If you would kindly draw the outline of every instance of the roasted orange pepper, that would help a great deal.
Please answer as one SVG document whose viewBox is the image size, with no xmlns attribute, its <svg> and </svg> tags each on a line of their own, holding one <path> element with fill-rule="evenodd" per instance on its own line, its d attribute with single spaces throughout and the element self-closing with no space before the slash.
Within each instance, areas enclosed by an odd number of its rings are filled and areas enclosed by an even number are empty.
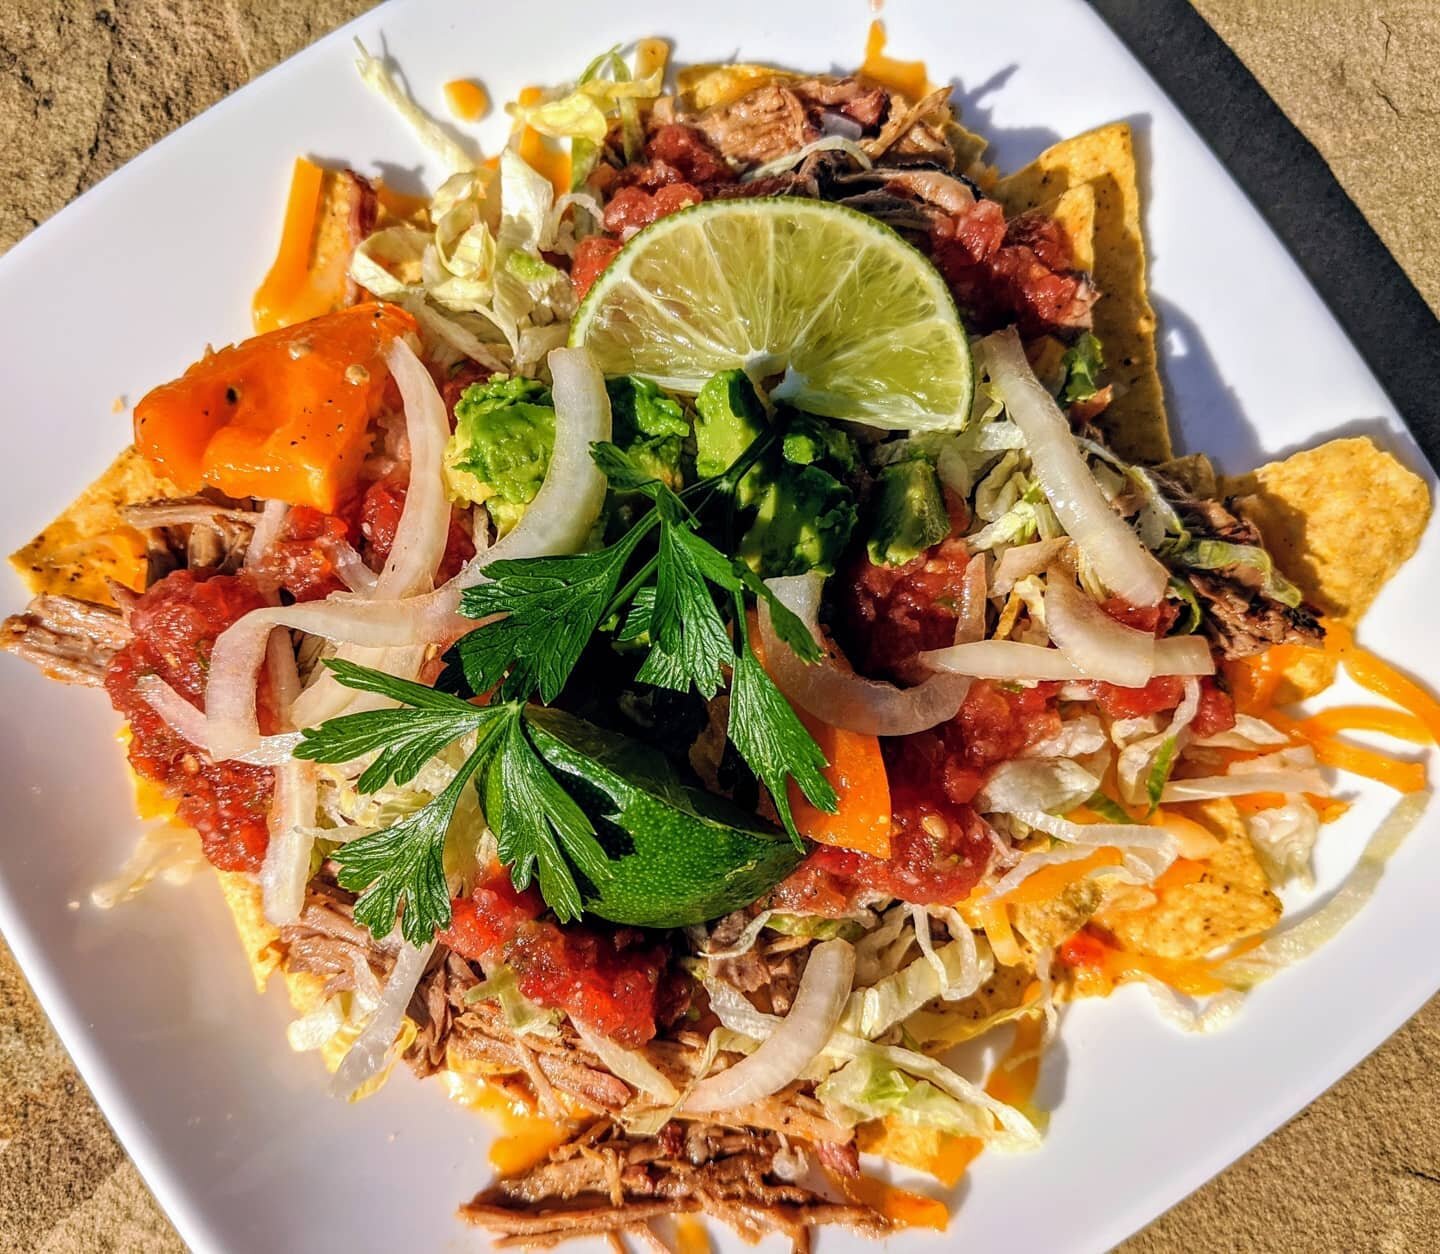
<svg viewBox="0 0 1440 1254">
<path fill-rule="evenodd" d="M 888 777 L 878 737 L 830 726 L 797 706 L 796 715 L 819 746 L 828 763 L 823 773 L 837 793 L 837 811 L 829 814 L 812 805 L 792 780 L 787 795 L 799 834 L 819 843 L 851 850 L 882 859 L 890 856 L 892 806 Z M 752 611 L 749 626 L 750 645 L 763 668 L 766 664 L 757 618 Z"/>
<path fill-rule="evenodd" d="M 384 402 L 388 378 L 384 355 L 392 340 L 415 329 L 411 316 L 396 307 L 371 302 L 253 338 L 204 357 L 177 379 L 154 389 L 134 409 L 135 446 L 151 465 L 187 493 L 209 484 L 231 496 L 275 499 L 331 513 L 356 481 L 370 441 L 370 425 Z"/>
</svg>

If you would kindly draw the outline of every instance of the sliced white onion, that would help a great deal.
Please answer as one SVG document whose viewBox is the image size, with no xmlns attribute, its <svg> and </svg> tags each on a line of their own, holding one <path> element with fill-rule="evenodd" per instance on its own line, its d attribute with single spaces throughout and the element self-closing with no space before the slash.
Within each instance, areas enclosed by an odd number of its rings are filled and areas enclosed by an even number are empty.
<svg viewBox="0 0 1440 1254">
<path fill-rule="evenodd" d="M 327 549 L 335 573 L 350 591 L 367 596 L 375 595 L 378 576 L 364 561 L 355 547 L 345 540 L 328 541 Z"/>
<path fill-rule="evenodd" d="M 1070 541 L 1062 536 L 1008 548 L 1000 557 L 993 579 L 992 595 L 1006 598 L 1018 582 L 1047 569 L 1069 545 Z"/>
<path fill-rule="evenodd" d="M 277 927 L 297 920 L 303 907 L 309 874 L 318 804 L 317 774 L 313 763 L 291 758 L 276 765 L 273 798 L 268 820 L 269 840 L 260 875 L 263 913 L 268 921 Z M 283 725 L 293 727 L 290 721 L 293 704 L 299 693 L 299 678 L 288 632 L 273 632 L 269 640 L 267 666 L 273 692 Z"/>
<path fill-rule="evenodd" d="M 555 442 L 548 470 L 540 489 L 517 525 L 485 553 L 476 555 L 461 577 L 471 576 L 494 560 L 572 553 L 583 546 L 604 503 L 607 482 L 590 455 L 591 444 L 610 440 L 612 432 L 610 405 L 602 374 L 585 348 L 555 348 L 547 358 L 552 377 L 552 399 L 556 414 Z"/>
<path fill-rule="evenodd" d="M 986 631 L 986 614 L 988 598 L 987 580 L 987 556 L 982 552 L 971 557 L 965 568 L 961 583 L 960 603 L 953 643 L 959 644 L 983 639 Z"/>
<path fill-rule="evenodd" d="M 650 1062 L 642 1052 L 623 1048 L 614 1041 L 591 1029 L 572 1015 L 571 1023 L 583 1043 L 611 1073 L 634 1088 L 664 1105 L 676 1104 L 680 1096 L 673 1083 Z"/>
<path fill-rule="evenodd" d="M 432 593 L 402 600 L 365 600 L 343 595 L 289 606 L 265 607 L 249 612 L 219 636 L 212 652 L 206 692 L 208 747 L 213 757 L 223 759 L 251 753 L 261 744 L 256 713 L 257 679 L 272 629 L 284 626 L 331 640 L 377 648 L 411 645 L 442 636 L 456 618 L 460 589 L 448 586 Z M 297 719 L 306 695 L 297 702 Z"/>
<path fill-rule="evenodd" d="M 258 515 L 244 559 L 244 566 L 254 567 L 278 538 L 290 507 L 285 501 L 267 500 Z"/>
<path fill-rule="evenodd" d="M 1172 636 L 1155 640 L 1153 676 L 1179 675 L 1186 676 L 1213 675 L 1216 671 L 1214 657 L 1208 641 L 1200 635 Z"/>
<path fill-rule="evenodd" d="M 1330 789 L 1319 772 L 1293 770 L 1192 778 L 1172 781 L 1166 784 L 1161 797 L 1162 804 L 1167 804 L 1263 793 L 1301 793 L 1328 795 Z"/>
<path fill-rule="evenodd" d="M 1057 649 L 1022 642 L 990 639 L 924 652 L 919 655 L 921 663 L 936 670 L 982 678 L 1018 681 L 1069 681 L 1085 678 L 1076 666 Z M 1171 637 L 1155 642 L 1152 676 L 1214 674 L 1215 665 L 1206 641 L 1192 637 Z"/>
<path fill-rule="evenodd" d="M 767 602 L 762 598 L 759 604 L 759 625 L 768 668 L 778 687 L 790 700 L 829 725 L 871 735 L 900 736 L 926 730 L 955 717 L 969 688 L 968 678 L 938 674 L 909 689 L 856 675 L 826 657 L 811 665 L 804 662 L 776 634 Z M 813 638 L 824 648 L 817 621 L 823 576 L 812 574 L 771 579 L 766 583 L 779 601 L 804 621 Z"/>
<path fill-rule="evenodd" d="M 385 1068 L 389 1052 L 401 1027 L 408 1005 L 426 969 L 436 943 L 432 941 L 419 950 L 407 943 L 402 944 L 395 964 L 376 1008 L 337 1068 L 331 1086 L 331 1094 L 349 1100 L 365 1084 Z"/>
<path fill-rule="evenodd" d="M 1059 650 L 1078 671 L 1087 677 L 1127 687 L 1141 687 L 1148 683 L 1153 673 L 1155 645 L 1155 634 L 1127 626 L 1111 617 L 1093 600 L 1077 588 L 1067 573 L 1053 569 L 1046 579 L 1044 598 L 1046 630 Z"/>
<path fill-rule="evenodd" d="M 276 765 L 274 794 L 269 821 L 269 841 L 260 875 L 263 909 L 266 920 L 276 927 L 297 921 L 304 904 L 314 842 L 313 834 L 318 805 L 317 777 L 314 763 L 292 759 Z"/>
<path fill-rule="evenodd" d="M 400 598 L 430 589 L 448 540 L 451 508 L 444 486 L 443 455 L 450 433 L 447 410 L 432 377 L 403 338 L 394 339 L 387 350 L 387 364 L 403 400 L 410 457 L 408 488 L 390 551 L 373 589 L 376 599 Z"/>
<path fill-rule="evenodd" d="M 782 155 L 753 169 L 742 176 L 741 183 L 750 183 L 782 173 L 793 168 L 814 152 L 837 150 L 844 151 L 863 169 L 872 169 L 873 163 L 868 154 L 852 139 L 838 135 L 829 135 L 810 142 L 798 149 Z"/>
<path fill-rule="evenodd" d="M 683 1104 L 686 1111 L 710 1112 L 734 1109 L 770 1096 L 798 1078 L 825 1047 L 841 1017 L 852 989 L 856 954 L 849 943 L 835 938 L 813 947 L 789 1014 L 754 1052 L 727 1069 L 698 1083 Z"/>
<path fill-rule="evenodd" d="M 981 341 L 991 381 L 1003 398 L 1009 417 L 1022 431 L 1034 471 L 1065 532 L 1076 542 L 1096 575 L 1106 587 L 1138 607 L 1156 605 L 1163 596 L 1168 582 L 1168 573 L 1106 500 L 1072 434 L 1066 418 L 1047 389 L 1035 378 L 1015 329 L 1009 327 Z"/>
<path fill-rule="evenodd" d="M 153 675 L 139 677 L 136 683 L 137 692 L 155 711 L 173 732 L 197 748 L 215 757 L 208 740 L 209 726 L 206 715 L 166 682 Z M 254 749 L 229 759 L 252 765 L 273 766 L 289 760 L 301 737 L 297 731 L 256 738 Z"/>
</svg>

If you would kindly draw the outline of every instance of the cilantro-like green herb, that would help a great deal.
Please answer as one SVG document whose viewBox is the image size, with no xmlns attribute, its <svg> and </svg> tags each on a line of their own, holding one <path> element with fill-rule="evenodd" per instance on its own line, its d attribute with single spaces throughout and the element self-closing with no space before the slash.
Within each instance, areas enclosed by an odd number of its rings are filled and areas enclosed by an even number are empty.
<svg viewBox="0 0 1440 1254">
<path fill-rule="evenodd" d="M 1063 353 L 1061 362 L 1064 377 L 1060 392 L 1060 402 L 1066 406 L 1089 400 L 1097 394 L 1100 388 L 1098 377 L 1104 365 L 1104 355 L 1100 340 L 1090 332 L 1086 331 Z"/>
<path fill-rule="evenodd" d="M 473 734 L 476 744 L 445 788 L 425 805 L 390 828 L 357 838 L 335 851 L 340 886 L 360 892 L 354 917 L 378 936 L 388 935 L 399 917 L 402 934 L 412 945 L 422 945 L 450 922 L 450 903 L 443 858 L 447 836 L 464 789 L 475 776 L 486 785 L 487 816 L 498 837 L 500 855 L 519 890 L 528 886 L 537 870 L 542 896 L 563 921 L 579 916 L 582 902 L 571 864 L 593 883 L 602 883 L 611 873 L 590 821 L 558 783 L 528 741 L 522 702 L 508 700 L 480 707 L 430 688 L 335 658 L 327 662 L 339 683 L 400 702 L 399 708 L 344 715 L 304 732 L 295 756 L 321 762 L 345 762 L 371 752 L 377 755 L 356 784 L 361 792 L 373 792 L 390 782 L 408 784 L 429 760 L 460 738 Z"/>
<path fill-rule="evenodd" d="M 523 700 L 535 692 L 547 704 L 560 692 L 593 633 L 628 608 L 617 638 L 627 643 L 648 639 L 649 651 L 636 677 L 645 683 L 713 698 L 731 671 L 730 740 L 771 793 L 780 819 L 797 844 L 799 839 L 789 805 L 786 781 L 793 777 L 811 803 L 830 810 L 837 803 L 833 790 L 820 772 L 826 763 L 818 747 L 755 659 L 748 642 L 743 597 L 746 591 L 766 601 L 778 635 L 805 660 L 817 661 L 820 649 L 805 627 L 744 563 L 725 555 L 700 534 L 698 522 L 687 501 L 612 442 L 592 445 L 592 456 L 614 490 L 648 497 L 652 506 L 615 545 L 577 557 L 546 557 L 495 562 L 485 571 L 492 581 L 464 592 L 461 611 L 472 617 L 506 616 L 458 640 L 454 652 L 473 691 L 488 691 L 498 685 L 505 700 Z M 621 583 L 643 539 L 658 530 L 656 552 Z M 733 607 L 737 628 L 728 628 L 719 606 Z M 777 437 L 765 433 L 767 447 Z"/>
<path fill-rule="evenodd" d="M 583 908 L 579 878 L 598 888 L 613 874 L 591 820 L 531 743 L 525 704 L 535 698 L 548 705 L 559 696 L 595 633 L 614 629 L 617 643 L 648 650 L 637 676 L 642 682 L 713 698 L 730 675 L 728 738 L 764 785 L 795 845 L 801 845 L 788 798 L 791 779 L 813 805 L 834 811 L 837 796 L 824 774 L 825 756 L 752 652 L 745 597 L 765 600 L 778 637 L 806 661 L 817 661 L 821 650 L 801 620 L 778 601 L 750 566 L 723 553 L 701 534 L 695 510 L 711 499 L 725 500 L 742 474 L 780 437 L 774 428 L 765 432 L 722 474 L 696 484 L 682 496 L 652 474 L 643 460 L 609 442 L 592 446 L 592 456 L 614 490 L 650 505 L 618 542 L 592 553 L 497 561 L 485 568 L 486 582 L 464 591 L 461 609 L 469 617 L 489 620 L 455 642 L 442 683 L 490 697 L 485 705 L 336 659 L 327 663 L 341 684 L 392 699 L 399 707 L 344 715 L 305 732 L 296 756 L 331 764 L 375 754 L 356 785 L 364 793 L 413 780 L 427 762 L 461 739 L 474 736 L 474 745 L 444 790 L 394 826 L 353 840 L 336 850 L 340 885 L 359 892 L 355 918 L 382 937 L 398 923 L 406 939 L 419 946 L 451 922 L 444 862 L 446 840 L 464 789 L 474 781 L 511 880 L 522 890 L 535 878 L 546 901 L 561 920 L 575 919 Z"/>
</svg>

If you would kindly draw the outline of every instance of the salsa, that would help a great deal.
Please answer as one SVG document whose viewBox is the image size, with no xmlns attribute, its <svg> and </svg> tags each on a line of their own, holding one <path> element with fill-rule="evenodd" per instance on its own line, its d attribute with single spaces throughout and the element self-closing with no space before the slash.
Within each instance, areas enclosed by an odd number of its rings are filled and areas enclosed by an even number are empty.
<svg viewBox="0 0 1440 1254">
<path fill-rule="evenodd" d="M 359 510 L 359 530 L 365 542 L 364 555 L 367 565 L 378 572 L 383 567 L 393 546 L 404 506 L 408 484 L 404 476 L 392 474 L 371 484 L 365 493 Z M 473 539 L 452 512 L 446 548 L 435 577 L 436 583 L 443 583 L 456 576 L 475 553 Z"/>
<path fill-rule="evenodd" d="M 177 815 L 199 833 L 206 858 L 220 870 L 258 872 L 268 844 L 267 820 L 274 784 L 272 769 L 235 762 L 214 762 L 172 730 L 135 689 L 138 678 L 155 674 L 201 710 L 210 655 L 217 635 L 245 614 L 269 603 L 259 584 L 250 574 L 214 575 L 186 570 L 169 574 L 141 596 L 130 611 L 131 641 L 115 654 L 106 672 L 105 687 L 113 705 L 131 725 L 129 760 L 139 775 L 159 782 L 178 803 Z M 267 684 L 262 677 L 258 705 L 262 733 L 275 731 L 275 715 Z"/>
<path fill-rule="evenodd" d="M 468 896 L 453 900 L 451 928 L 439 934 L 442 942 L 470 960 L 501 959 L 514 970 L 520 992 L 539 1007 L 563 1011 L 627 1048 L 637 1048 L 654 1037 L 658 1025 L 675 1012 L 678 990 L 668 975 L 668 951 L 638 929 L 562 925 L 540 918 L 546 907 L 534 888 L 517 893 L 506 870 L 494 863 Z"/>
<path fill-rule="evenodd" d="M 320 600 L 336 592 L 346 591 L 346 586 L 337 574 L 334 559 L 335 545 L 340 542 L 351 542 L 353 538 L 352 524 L 342 517 L 325 513 L 308 506 L 295 506 L 288 512 L 275 542 L 262 554 L 256 573 L 271 580 L 297 601 Z"/>
</svg>

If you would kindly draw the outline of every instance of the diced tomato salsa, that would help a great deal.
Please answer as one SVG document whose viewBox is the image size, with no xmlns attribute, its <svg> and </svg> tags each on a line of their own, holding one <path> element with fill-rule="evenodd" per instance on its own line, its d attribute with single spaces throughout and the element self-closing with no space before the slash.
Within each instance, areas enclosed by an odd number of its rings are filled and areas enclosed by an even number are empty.
<svg viewBox="0 0 1440 1254">
<path fill-rule="evenodd" d="M 1100 681 L 1090 681 L 1090 686 L 1101 709 L 1112 719 L 1134 718 L 1175 709 L 1184 697 L 1184 680 L 1177 676 L 1158 676 L 1141 688 L 1124 688 Z M 1210 677 L 1200 679 L 1200 698 L 1198 712 L 1191 725 L 1191 731 L 1197 738 L 1204 738 L 1231 729 L 1236 722 L 1233 698 Z"/>
<path fill-rule="evenodd" d="M 129 614 L 133 638 L 113 656 L 104 683 L 113 706 L 128 720 L 132 735 L 128 758 L 138 774 L 161 783 L 168 794 L 178 800 L 178 816 L 198 831 L 206 857 L 221 870 L 254 872 L 260 868 L 268 842 L 267 818 L 273 791 L 273 773 L 270 768 L 234 762 L 215 763 L 172 731 L 136 690 L 140 676 L 156 675 L 202 710 L 210 655 L 217 636 L 244 614 L 268 603 L 258 583 L 248 574 L 207 576 L 204 572 L 178 571 L 157 582 L 137 602 Z M 259 695 L 260 730 L 269 733 L 276 727 L 267 684 L 262 680 Z"/>
<path fill-rule="evenodd" d="M 541 1007 L 561 1010 L 628 1048 L 637 1048 L 655 1036 L 657 1024 L 673 1012 L 676 992 L 668 975 L 668 952 L 635 929 L 556 924 L 539 918 L 545 906 L 535 889 L 516 892 L 505 869 L 494 863 L 468 896 L 452 901 L 452 924 L 438 939 L 472 961 L 499 957 L 514 970 L 521 993 Z"/>
<path fill-rule="evenodd" d="M 257 575 L 271 580 L 298 601 L 318 600 L 347 588 L 337 574 L 334 561 L 334 545 L 338 542 L 353 542 L 352 525 L 341 517 L 325 513 L 308 506 L 295 506 L 287 514 L 276 541 L 266 550 L 257 566 Z"/>
<path fill-rule="evenodd" d="M 392 475 L 371 484 L 366 491 L 361 504 L 359 530 L 366 543 L 364 552 L 367 565 L 378 571 L 383 567 L 393 545 L 403 510 L 407 491 L 407 482 L 403 476 Z M 474 540 L 452 513 L 446 548 L 435 577 L 437 583 L 442 583 L 455 576 L 475 553 Z"/>
<path fill-rule="evenodd" d="M 902 679 L 918 652 L 953 645 L 968 552 L 962 540 L 950 537 L 903 566 L 894 567 L 872 564 L 862 549 L 844 576 L 846 582 L 839 605 L 842 620 L 836 625 L 848 659 L 865 674 Z"/>
</svg>

